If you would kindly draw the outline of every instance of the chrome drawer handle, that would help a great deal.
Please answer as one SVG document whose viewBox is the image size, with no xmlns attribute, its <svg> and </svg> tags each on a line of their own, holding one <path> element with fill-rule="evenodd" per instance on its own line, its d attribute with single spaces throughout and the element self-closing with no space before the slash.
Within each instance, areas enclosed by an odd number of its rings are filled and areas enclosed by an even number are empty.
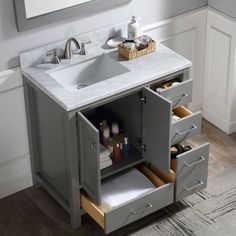
<svg viewBox="0 0 236 236">
<path fill-rule="evenodd" d="M 171 98 L 172 103 L 173 102 L 181 101 L 182 100 L 188 97 L 189 96 L 188 93 L 185 92 L 185 93 L 178 97 L 172 100 Z"/>
<path fill-rule="evenodd" d="M 200 156 L 200 160 L 197 161 L 193 163 L 189 164 L 184 161 L 185 166 L 189 167 L 189 168 L 194 166 L 206 160 L 203 156 Z"/>
<path fill-rule="evenodd" d="M 184 187 L 184 190 L 189 191 L 191 191 L 197 188 L 198 187 L 199 187 L 204 184 L 204 182 L 200 180 L 199 183 L 193 186 L 188 188 L 186 187 Z"/>
<path fill-rule="evenodd" d="M 178 135 L 182 135 L 181 136 L 189 133 L 197 129 L 197 126 L 193 124 L 191 128 L 188 130 L 181 132 L 180 133 L 179 131 L 175 133 Z"/>
<path fill-rule="evenodd" d="M 148 204 L 143 207 L 137 210 L 133 210 L 132 208 L 130 209 L 132 214 L 135 215 L 136 215 L 141 212 L 145 210 L 145 209 L 152 208 L 153 207 L 151 203 L 146 203 Z"/>
</svg>

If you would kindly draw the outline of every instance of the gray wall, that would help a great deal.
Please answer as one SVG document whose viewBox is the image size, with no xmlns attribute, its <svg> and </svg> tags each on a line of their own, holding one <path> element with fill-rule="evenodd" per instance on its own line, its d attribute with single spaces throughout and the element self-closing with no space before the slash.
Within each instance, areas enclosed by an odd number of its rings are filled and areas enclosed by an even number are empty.
<svg viewBox="0 0 236 236">
<path fill-rule="evenodd" d="M 232 17 L 236 18 L 236 0 L 208 0 L 208 4 L 212 7 Z"/>
<path fill-rule="evenodd" d="M 131 15 L 142 16 L 144 25 L 173 16 L 198 8 L 207 5 L 207 0 L 134 0 L 128 5 L 101 13 L 81 19 L 71 19 L 67 21 L 60 22 L 32 30 L 18 33 L 16 29 L 15 19 L 13 5 L 13 0 L 0 0 L 0 71 L 17 66 L 19 65 L 18 58 L 19 52 L 42 45 L 55 41 L 67 38 L 70 36 L 80 34 L 109 25 L 128 20 Z"/>
</svg>

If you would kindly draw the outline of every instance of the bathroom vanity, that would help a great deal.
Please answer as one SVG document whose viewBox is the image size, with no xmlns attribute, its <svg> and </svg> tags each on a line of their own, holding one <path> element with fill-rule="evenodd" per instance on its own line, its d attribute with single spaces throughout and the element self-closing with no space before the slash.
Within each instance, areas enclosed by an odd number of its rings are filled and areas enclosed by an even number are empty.
<svg viewBox="0 0 236 236">
<path fill-rule="evenodd" d="M 23 53 L 21 57 L 27 111 L 29 135 L 34 185 L 44 187 L 71 216 L 71 225 L 75 228 L 81 226 L 81 216 L 86 212 L 104 229 L 105 233 L 109 233 L 190 195 L 206 187 L 207 183 L 209 145 L 205 144 L 177 156 L 175 172 L 171 170 L 171 161 L 170 156 L 171 146 L 181 142 L 201 132 L 201 112 L 193 113 L 186 108 L 192 97 L 192 81 L 189 77 L 189 68 L 192 63 L 159 43 L 156 52 L 130 61 L 123 60 L 118 57 L 116 50 L 105 50 L 100 47 L 91 47 L 87 56 L 75 56 L 70 62 L 58 65 L 34 63 L 30 64 L 43 49 L 39 49 Z M 129 137 L 131 150 L 129 158 L 122 160 L 102 170 L 99 167 L 99 152 L 100 138 L 98 129 L 93 122 L 96 118 L 96 109 L 110 110 L 121 120 Z M 162 180 L 164 184 L 140 196 L 114 208 L 108 208 L 101 200 L 101 186 L 103 181 L 115 175 L 121 174 L 131 167 L 138 167 L 150 180 L 156 176 Z M 178 85 L 165 88 L 159 92 L 155 91 L 161 84 L 178 80 Z M 182 119 L 172 122 L 172 111 Z"/>
</svg>

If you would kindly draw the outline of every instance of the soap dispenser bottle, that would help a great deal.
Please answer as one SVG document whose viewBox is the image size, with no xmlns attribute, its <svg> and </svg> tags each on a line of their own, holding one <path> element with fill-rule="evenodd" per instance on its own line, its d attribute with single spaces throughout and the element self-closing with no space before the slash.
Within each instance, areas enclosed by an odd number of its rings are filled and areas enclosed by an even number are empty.
<svg viewBox="0 0 236 236">
<path fill-rule="evenodd" d="M 139 18 L 135 17 L 137 16 L 132 16 L 132 20 L 131 21 L 128 25 L 128 38 L 129 40 L 133 40 L 140 36 L 141 36 L 141 28 L 139 22 Z"/>
</svg>

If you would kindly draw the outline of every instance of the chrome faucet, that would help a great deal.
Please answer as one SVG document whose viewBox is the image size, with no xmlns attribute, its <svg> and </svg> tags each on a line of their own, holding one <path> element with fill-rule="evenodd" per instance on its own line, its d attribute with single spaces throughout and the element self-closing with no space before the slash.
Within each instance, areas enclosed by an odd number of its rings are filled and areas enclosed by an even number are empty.
<svg viewBox="0 0 236 236">
<path fill-rule="evenodd" d="M 75 45 L 77 50 L 81 49 L 80 48 L 79 42 L 74 38 L 69 38 L 66 42 L 64 53 L 64 58 L 67 59 L 71 59 L 73 55 L 72 49 L 71 47 L 72 41 Z"/>
</svg>

